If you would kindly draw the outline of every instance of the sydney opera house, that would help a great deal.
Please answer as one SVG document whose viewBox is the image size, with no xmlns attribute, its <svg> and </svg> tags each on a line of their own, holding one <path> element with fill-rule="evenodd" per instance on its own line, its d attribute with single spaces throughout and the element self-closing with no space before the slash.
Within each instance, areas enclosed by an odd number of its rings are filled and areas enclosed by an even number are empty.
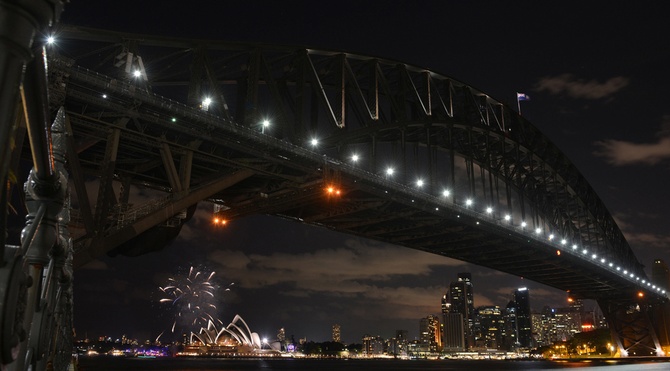
<svg viewBox="0 0 670 371">
<path fill-rule="evenodd" d="M 237 314 L 231 323 L 227 326 L 217 329 L 216 325 L 210 321 L 207 328 L 201 328 L 199 333 L 191 333 L 189 344 L 184 347 L 183 351 L 176 354 L 179 356 L 197 356 L 220 357 L 256 357 L 260 356 L 269 357 L 280 356 L 280 347 L 279 342 L 268 343 L 267 341 L 262 341 L 256 332 L 252 332 L 244 320 Z"/>
</svg>

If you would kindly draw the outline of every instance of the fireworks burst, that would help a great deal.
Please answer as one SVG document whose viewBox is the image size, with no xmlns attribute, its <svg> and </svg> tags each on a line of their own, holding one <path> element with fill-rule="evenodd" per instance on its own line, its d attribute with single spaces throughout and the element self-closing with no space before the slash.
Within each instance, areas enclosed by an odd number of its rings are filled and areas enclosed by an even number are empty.
<svg viewBox="0 0 670 371">
<path fill-rule="evenodd" d="M 198 270 L 193 267 L 190 267 L 188 274 L 181 274 L 174 277 L 168 278 L 168 285 L 159 288 L 165 296 L 158 301 L 163 305 L 169 305 L 174 314 L 173 324 L 170 330 L 174 333 L 178 326 L 183 326 L 195 329 L 207 326 L 208 321 L 217 322 L 221 322 L 217 319 L 216 292 L 218 288 L 213 281 L 214 271 L 208 274 Z"/>
</svg>

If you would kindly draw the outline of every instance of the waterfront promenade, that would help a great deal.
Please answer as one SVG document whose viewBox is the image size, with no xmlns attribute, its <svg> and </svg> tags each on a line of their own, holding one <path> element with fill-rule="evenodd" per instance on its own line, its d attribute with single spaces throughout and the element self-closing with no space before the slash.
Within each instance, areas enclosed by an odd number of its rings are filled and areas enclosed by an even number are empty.
<svg viewBox="0 0 670 371">
<path fill-rule="evenodd" d="M 336 370 L 351 371 L 393 371 L 438 370 L 448 371 L 465 370 L 548 370 L 552 369 L 593 370 L 597 366 L 599 370 L 612 371 L 649 371 L 670 369 L 670 358 L 640 359 L 588 359 L 551 361 L 547 360 L 493 360 L 489 361 L 447 360 L 407 360 L 323 359 L 234 359 L 192 358 L 157 358 L 153 359 L 100 357 L 81 357 L 79 363 L 81 371 L 109 371 L 116 370 L 152 371 L 156 370 L 175 371 L 217 370 L 222 371 L 249 371 L 253 370 L 274 371 Z"/>
</svg>

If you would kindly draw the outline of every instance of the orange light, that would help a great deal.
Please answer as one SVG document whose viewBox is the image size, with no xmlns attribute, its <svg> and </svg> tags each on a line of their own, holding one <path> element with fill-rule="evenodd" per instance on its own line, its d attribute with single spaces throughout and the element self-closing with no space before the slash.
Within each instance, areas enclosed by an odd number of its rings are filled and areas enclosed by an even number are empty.
<svg viewBox="0 0 670 371">
<path fill-rule="evenodd" d="M 643 296 L 644 298 L 644 293 L 642 292 L 638 292 L 638 297 L 642 298 Z"/>
<path fill-rule="evenodd" d="M 331 185 L 324 189 L 326 190 L 327 194 L 337 196 L 341 195 L 341 190 Z"/>
<path fill-rule="evenodd" d="M 559 257 L 561 255 L 561 251 L 559 250 L 557 250 L 556 253 Z"/>
<path fill-rule="evenodd" d="M 573 299 L 569 297 L 567 300 L 569 302 L 573 302 L 574 300 Z"/>
<path fill-rule="evenodd" d="M 213 219 L 213 223 L 216 225 L 225 225 L 227 224 L 227 220 L 219 218 L 220 217 L 216 217 Z"/>
</svg>

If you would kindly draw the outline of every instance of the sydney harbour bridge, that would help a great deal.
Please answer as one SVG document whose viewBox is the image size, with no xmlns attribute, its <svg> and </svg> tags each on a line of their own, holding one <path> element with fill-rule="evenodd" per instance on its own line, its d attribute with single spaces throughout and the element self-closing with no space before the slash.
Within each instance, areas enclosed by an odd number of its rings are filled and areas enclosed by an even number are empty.
<svg viewBox="0 0 670 371">
<path fill-rule="evenodd" d="M 9 370 L 67 368 L 72 344 L 72 284 L 77 268 L 105 254 L 134 256 L 160 250 L 180 233 L 200 202 L 212 206 L 212 223 L 223 225 L 250 214 L 265 214 L 462 260 L 530 279 L 561 290 L 572 298 L 596 300 L 607 318 L 619 356 L 661 356 L 668 345 L 666 308 L 668 296 L 662 284 L 651 282 L 605 206 L 583 176 L 552 142 L 513 109 L 462 82 L 436 72 L 400 62 L 337 51 L 129 34 L 55 24 L 60 8 L 24 7 L 3 0 L 0 12 L 22 20 L 3 29 L 1 117 L 3 208 L 9 210 L 16 195 L 26 203 L 26 223 L 22 231 L 10 229 L 4 210 L 0 272 L 1 362 Z M 27 180 L 20 167 L 27 161 L 33 166 Z"/>
</svg>

